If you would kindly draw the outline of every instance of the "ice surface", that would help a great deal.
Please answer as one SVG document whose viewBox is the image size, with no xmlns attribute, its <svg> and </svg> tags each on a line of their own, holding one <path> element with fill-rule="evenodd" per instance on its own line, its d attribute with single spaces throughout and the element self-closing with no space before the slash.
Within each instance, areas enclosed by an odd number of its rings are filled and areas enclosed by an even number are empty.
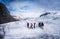
<svg viewBox="0 0 60 39">
<path fill-rule="evenodd" d="M 5 33 L 6 31 L 5 35 L 5 39 L 60 39 L 60 23 L 59 25 L 60 21 L 59 23 L 60 18 L 60 14 L 59 13 L 53 14 L 55 13 L 51 13 L 46 16 L 42 16 L 40 17 L 36 16 L 35 18 L 33 17 L 34 18 L 24 17 L 26 18 L 22 19 L 23 17 L 18 19 L 21 21 L 12 22 L 4 24 L 1 24 L 5 26 Z M 36 22 L 37 23 L 42 21 L 44 24 L 44 28 L 43 26 L 44 29 L 39 28 L 41 27 L 32 28 L 34 29 L 27 28 L 27 22 L 33 22 L 31 23 Z M 25 16 L 25 15 L 24 14 L 24 16 Z M 29 15 L 28 14 L 28 16 L 29 16 Z M 46 17 L 46 18 L 45 19 L 45 17 Z M 27 18 L 29 19 L 26 19 Z M 25 20 L 24 21 L 24 19 L 25 19 Z"/>
</svg>

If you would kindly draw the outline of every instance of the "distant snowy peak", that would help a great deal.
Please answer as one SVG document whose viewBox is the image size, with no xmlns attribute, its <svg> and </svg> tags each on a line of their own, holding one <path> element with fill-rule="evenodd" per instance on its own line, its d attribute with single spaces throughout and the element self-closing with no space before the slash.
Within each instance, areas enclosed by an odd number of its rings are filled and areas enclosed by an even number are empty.
<svg viewBox="0 0 60 39">
<path fill-rule="evenodd" d="M 16 12 L 18 13 L 14 12 L 16 13 L 11 13 L 12 16 L 17 19 L 26 19 L 35 18 L 39 17 L 41 13 L 26 13 Z"/>
<path fill-rule="evenodd" d="M 32 19 L 40 18 L 45 19 L 53 19 L 54 20 L 60 17 L 60 14 L 57 12 L 47 12 L 35 13 L 31 13 L 19 12 L 15 12 L 11 14 L 13 17 L 19 20 L 23 20 Z"/>
</svg>

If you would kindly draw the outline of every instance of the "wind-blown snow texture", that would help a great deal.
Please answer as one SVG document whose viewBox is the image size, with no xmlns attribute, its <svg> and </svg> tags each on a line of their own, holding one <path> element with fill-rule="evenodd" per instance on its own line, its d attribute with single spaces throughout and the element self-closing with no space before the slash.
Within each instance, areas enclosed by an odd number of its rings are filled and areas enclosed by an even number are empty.
<svg viewBox="0 0 60 39">
<path fill-rule="evenodd" d="M 51 12 L 49 13 L 47 12 L 47 13 L 43 13 L 42 15 L 41 13 L 38 13 L 38 15 L 36 14 L 36 15 L 34 14 L 30 16 L 33 16 L 33 17 L 31 17 L 28 15 L 28 16 L 24 16 L 28 14 L 24 14 L 23 16 L 22 13 L 19 14 L 17 15 L 17 14 L 13 14 L 16 15 L 15 18 L 19 19 L 20 21 L 16 21 L 16 22 L 10 22 L 11 23 L 1 24 L 2 25 L 5 26 L 5 32 L 7 32 L 5 33 L 5 39 L 60 39 L 60 22 L 59 21 L 60 21 L 60 14 L 58 12 L 56 13 L 54 12 L 54 13 Z M 29 28 L 27 28 L 27 22 L 32 22 L 33 23 L 33 22 L 36 22 L 37 23 L 42 21 L 44 23 L 44 27 L 43 27 L 44 29 L 42 29 L 40 28 L 36 25 L 36 28 L 35 29 L 29 29 Z M 34 15 L 35 15 L 35 18 Z M 36 15 L 37 15 L 37 16 Z M 17 16 L 17 17 L 16 16 Z"/>
</svg>

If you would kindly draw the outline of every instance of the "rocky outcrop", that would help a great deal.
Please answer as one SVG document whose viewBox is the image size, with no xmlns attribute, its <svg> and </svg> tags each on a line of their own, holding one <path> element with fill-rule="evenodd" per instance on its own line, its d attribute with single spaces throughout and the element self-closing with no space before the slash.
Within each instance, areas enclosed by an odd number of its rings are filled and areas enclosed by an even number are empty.
<svg viewBox="0 0 60 39">
<path fill-rule="evenodd" d="M 11 22 L 16 21 L 18 21 L 10 15 L 10 13 L 6 7 L 3 3 L 0 3 L 0 24 Z"/>
<path fill-rule="evenodd" d="M 51 13 L 49 12 L 47 12 L 41 15 L 40 16 L 40 17 L 45 16 Z"/>
</svg>

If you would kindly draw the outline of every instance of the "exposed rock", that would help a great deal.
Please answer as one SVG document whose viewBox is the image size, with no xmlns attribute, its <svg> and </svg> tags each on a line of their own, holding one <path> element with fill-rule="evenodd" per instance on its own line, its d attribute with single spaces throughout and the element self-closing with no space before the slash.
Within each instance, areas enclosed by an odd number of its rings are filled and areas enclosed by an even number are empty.
<svg viewBox="0 0 60 39">
<path fill-rule="evenodd" d="M 3 3 L 0 3 L 0 24 L 11 22 L 16 21 L 18 21 L 10 15 L 10 13 L 6 7 Z"/>
<path fill-rule="evenodd" d="M 47 12 L 39 16 L 42 17 L 40 16 L 45 16 L 51 13 L 49 12 Z"/>
</svg>

